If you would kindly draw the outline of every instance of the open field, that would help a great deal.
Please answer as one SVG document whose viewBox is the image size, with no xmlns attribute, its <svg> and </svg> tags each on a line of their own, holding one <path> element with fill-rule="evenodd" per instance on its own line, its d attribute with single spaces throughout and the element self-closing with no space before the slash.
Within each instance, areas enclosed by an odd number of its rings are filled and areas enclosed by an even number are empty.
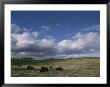
<svg viewBox="0 0 110 87">
<path fill-rule="evenodd" d="M 100 75 L 100 58 L 83 58 L 79 59 L 52 59 L 40 60 L 24 59 L 11 59 L 11 76 L 14 77 L 99 77 Z M 40 72 L 40 70 L 42 66 L 48 67 L 52 66 L 53 67 L 48 69 L 50 70 L 47 72 Z M 29 65 L 33 66 L 35 70 L 26 70 L 26 69 L 28 65 Z M 59 71 L 55 69 L 58 67 L 62 67 L 64 69 Z"/>
</svg>

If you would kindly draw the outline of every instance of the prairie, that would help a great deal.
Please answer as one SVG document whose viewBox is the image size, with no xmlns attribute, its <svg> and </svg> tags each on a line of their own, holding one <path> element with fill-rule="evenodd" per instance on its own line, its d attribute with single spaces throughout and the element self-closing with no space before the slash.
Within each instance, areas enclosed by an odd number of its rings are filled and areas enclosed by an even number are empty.
<svg viewBox="0 0 110 87">
<path fill-rule="evenodd" d="M 100 58 L 71 58 L 67 59 L 49 59 L 41 60 L 25 59 L 11 59 L 11 76 L 14 77 L 99 77 L 100 75 Z M 43 66 L 49 68 L 49 70 L 48 72 L 40 72 L 41 67 L 43 67 Z M 35 70 L 28 70 L 26 69 L 29 65 L 35 68 L 33 69 Z M 57 66 L 58 67 L 62 67 L 64 69 L 60 71 L 56 70 Z M 48 67 L 52 66 L 52 68 L 50 68 Z"/>
</svg>

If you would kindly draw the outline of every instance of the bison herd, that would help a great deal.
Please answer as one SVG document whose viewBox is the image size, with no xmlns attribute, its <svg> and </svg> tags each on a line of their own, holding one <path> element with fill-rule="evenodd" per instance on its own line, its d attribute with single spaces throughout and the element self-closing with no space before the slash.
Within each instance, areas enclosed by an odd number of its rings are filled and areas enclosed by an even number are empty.
<svg viewBox="0 0 110 87">
<path fill-rule="evenodd" d="M 51 69 L 54 67 L 51 66 L 49 67 L 41 67 L 40 69 L 40 73 L 43 72 L 48 72 L 50 68 Z M 26 69 L 27 70 L 37 70 L 32 66 L 28 65 Z M 55 70 L 60 71 L 64 70 L 63 67 L 56 67 Z"/>
</svg>

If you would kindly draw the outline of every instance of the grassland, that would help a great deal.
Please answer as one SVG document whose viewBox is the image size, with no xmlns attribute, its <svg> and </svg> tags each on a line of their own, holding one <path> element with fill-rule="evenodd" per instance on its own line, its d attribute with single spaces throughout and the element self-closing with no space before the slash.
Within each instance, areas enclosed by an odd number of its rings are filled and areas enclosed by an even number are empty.
<svg viewBox="0 0 110 87">
<path fill-rule="evenodd" d="M 11 59 L 11 76 L 14 77 L 99 77 L 100 75 L 100 58 L 83 58 L 79 59 L 52 59 L 40 60 L 24 59 Z M 43 66 L 49 67 L 52 66 L 52 69 L 49 69 L 49 72 L 41 72 L 40 74 L 40 68 Z M 26 68 L 29 64 L 30 65 L 34 67 L 36 69 L 34 70 L 26 70 Z M 61 71 L 59 71 L 55 70 L 56 67 L 62 67 L 65 69 Z"/>
</svg>

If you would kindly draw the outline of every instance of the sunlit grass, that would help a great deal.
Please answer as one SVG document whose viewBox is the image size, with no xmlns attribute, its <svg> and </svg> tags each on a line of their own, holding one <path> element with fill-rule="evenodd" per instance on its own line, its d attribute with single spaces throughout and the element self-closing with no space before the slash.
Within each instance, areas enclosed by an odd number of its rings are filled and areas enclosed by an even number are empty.
<svg viewBox="0 0 110 87">
<path fill-rule="evenodd" d="M 100 75 L 100 59 L 98 58 L 89 59 L 87 58 L 83 58 L 81 59 L 72 59 L 56 60 L 28 60 L 16 59 L 12 60 L 12 65 L 11 76 L 16 77 L 99 77 Z M 53 67 L 51 70 L 50 68 L 48 72 L 44 72 L 40 73 L 40 70 L 41 66 L 47 66 L 45 67 L 53 66 Z M 36 70 L 26 70 L 26 68 L 28 65 L 32 65 Z M 58 71 L 54 69 L 57 67 L 62 67 L 65 69 L 62 71 Z"/>
</svg>

